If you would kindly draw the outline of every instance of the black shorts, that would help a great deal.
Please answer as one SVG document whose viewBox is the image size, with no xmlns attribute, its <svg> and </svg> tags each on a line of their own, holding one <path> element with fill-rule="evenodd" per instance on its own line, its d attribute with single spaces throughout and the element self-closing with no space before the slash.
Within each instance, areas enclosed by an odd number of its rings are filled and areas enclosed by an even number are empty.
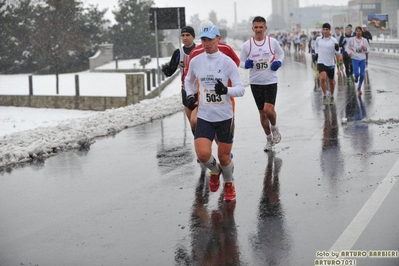
<svg viewBox="0 0 399 266">
<path fill-rule="evenodd" d="M 185 90 L 183 89 L 181 89 L 182 103 L 183 105 L 187 107 L 187 94 Z M 198 94 L 196 94 L 198 93 L 194 94 L 195 99 L 198 100 Z"/>
<path fill-rule="evenodd" d="M 328 78 L 330 79 L 334 79 L 335 69 L 335 65 L 334 65 L 330 67 L 326 66 L 323 64 L 317 64 L 317 71 L 318 69 L 319 73 L 324 72 L 326 72 Z"/>
<path fill-rule="evenodd" d="M 258 109 L 258 110 L 262 110 L 264 107 L 264 103 L 268 103 L 274 105 L 275 105 L 277 93 L 277 83 L 272 84 L 264 85 L 259 85 L 251 84 L 251 91 Z"/>
<path fill-rule="evenodd" d="M 195 139 L 200 138 L 206 138 L 213 142 L 216 133 L 219 142 L 228 143 L 233 143 L 235 126 L 234 122 L 234 118 L 218 122 L 209 122 L 198 117 L 195 133 Z"/>
</svg>

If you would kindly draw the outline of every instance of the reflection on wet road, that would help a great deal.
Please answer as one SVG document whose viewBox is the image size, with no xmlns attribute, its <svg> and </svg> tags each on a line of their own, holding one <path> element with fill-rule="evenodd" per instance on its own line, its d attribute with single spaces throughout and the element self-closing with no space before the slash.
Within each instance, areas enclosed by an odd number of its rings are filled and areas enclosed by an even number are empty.
<svg viewBox="0 0 399 266">
<path fill-rule="evenodd" d="M 275 156 L 275 152 L 273 151 L 267 153 L 268 157 L 268 161 L 263 182 L 263 188 L 262 193 L 258 207 L 257 224 L 256 234 L 250 237 L 251 246 L 254 257 L 255 265 L 286 265 L 290 263 L 287 257 L 290 250 L 292 241 L 289 236 L 289 232 L 285 226 L 285 215 L 282 204 L 280 200 L 280 189 L 279 174 L 283 164 L 282 159 Z"/>
<path fill-rule="evenodd" d="M 191 212 L 190 225 L 191 240 L 190 247 L 186 247 L 178 245 L 175 258 L 177 265 L 241 265 L 240 258 L 239 246 L 237 242 L 237 231 L 234 219 L 234 213 L 236 205 L 236 201 L 226 202 L 223 199 L 223 195 L 221 193 L 216 206 L 208 209 L 209 195 L 209 188 L 207 185 L 208 179 L 205 175 L 201 175 L 195 190 L 195 197 Z"/>
<path fill-rule="evenodd" d="M 332 188 L 336 187 L 337 176 L 342 176 L 342 172 L 344 169 L 344 161 L 341 155 L 339 140 L 338 136 L 339 130 L 336 106 L 332 105 L 333 106 L 326 106 L 323 112 L 324 114 L 324 124 L 322 142 L 322 147 L 320 155 L 321 166 L 323 174 L 331 183 L 329 186 Z"/>
</svg>

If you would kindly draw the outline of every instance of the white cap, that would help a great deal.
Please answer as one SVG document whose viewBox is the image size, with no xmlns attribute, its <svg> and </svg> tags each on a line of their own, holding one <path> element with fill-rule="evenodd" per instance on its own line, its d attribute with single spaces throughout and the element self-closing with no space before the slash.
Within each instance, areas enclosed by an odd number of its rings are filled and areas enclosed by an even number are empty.
<svg viewBox="0 0 399 266">
<path fill-rule="evenodd" d="M 362 26 L 362 28 L 366 28 L 367 27 L 364 23 Z"/>
<path fill-rule="evenodd" d="M 199 29 L 201 30 L 203 27 L 210 26 L 214 25 L 212 21 L 208 20 L 203 20 L 200 25 Z"/>
</svg>

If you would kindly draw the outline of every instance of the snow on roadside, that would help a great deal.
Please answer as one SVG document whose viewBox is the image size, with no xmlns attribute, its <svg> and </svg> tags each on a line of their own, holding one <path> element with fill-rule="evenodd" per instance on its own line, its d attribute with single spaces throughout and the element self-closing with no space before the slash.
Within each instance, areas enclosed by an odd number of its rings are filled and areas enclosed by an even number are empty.
<svg viewBox="0 0 399 266">
<path fill-rule="evenodd" d="M 0 106 L 0 139 L 5 135 L 39 127 L 43 127 L 56 126 L 60 121 L 68 119 L 78 118 L 90 116 L 99 113 L 99 111 L 86 111 L 70 109 L 63 109 L 41 108 L 20 107 L 8 106 Z"/>
<path fill-rule="evenodd" d="M 20 132 L 13 133 L 0 137 L 0 170 L 7 167 L 32 161 L 36 159 L 45 158 L 56 155 L 58 151 L 88 147 L 91 144 L 95 142 L 95 138 L 103 136 L 112 135 L 125 129 L 152 121 L 175 113 L 183 109 L 180 95 L 175 95 L 170 97 L 145 100 L 140 103 L 116 109 L 110 109 L 92 116 L 75 119 L 69 119 L 61 121 L 56 127 L 40 127 Z"/>
</svg>

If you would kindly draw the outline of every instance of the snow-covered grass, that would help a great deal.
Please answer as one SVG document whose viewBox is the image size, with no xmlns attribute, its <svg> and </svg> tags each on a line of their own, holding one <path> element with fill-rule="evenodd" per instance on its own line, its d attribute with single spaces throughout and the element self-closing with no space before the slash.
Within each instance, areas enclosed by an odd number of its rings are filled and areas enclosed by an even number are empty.
<svg viewBox="0 0 399 266">
<path fill-rule="evenodd" d="M 175 78 L 169 86 L 162 92 L 160 96 L 150 100 L 145 100 L 137 104 L 121 108 L 107 110 L 103 112 L 59 109 L 8 107 L 0 107 L 0 170 L 6 167 L 31 161 L 38 158 L 44 158 L 54 155 L 61 150 L 78 148 L 87 146 L 94 142 L 96 137 L 114 134 L 124 129 L 148 122 L 177 112 L 182 110 L 180 91 L 180 78 Z M 81 95 L 100 96 L 126 96 L 126 91 L 124 74 L 118 73 L 100 73 L 80 72 L 79 76 L 85 76 L 86 82 L 81 85 Z M 0 75 L 0 95 L 28 94 L 28 75 Z M 37 79 L 38 83 L 34 83 L 34 95 L 55 95 L 55 75 L 46 75 L 44 76 L 34 76 L 33 80 Z M 75 91 L 74 84 L 74 74 L 65 74 L 60 77 L 60 95 L 74 95 Z M 118 65 L 121 69 L 125 64 L 131 66 L 136 60 L 126 60 L 124 65 L 120 61 Z M 153 68 L 157 61 L 153 59 L 146 67 Z M 67 76 L 71 77 L 69 82 Z"/>
<path fill-rule="evenodd" d="M 81 96 L 115 96 L 126 97 L 126 92 L 125 73 L 104 73 L 84 71 L 85 72 L 62 74 L 59 75 L 59 95 L 66 96 L 75 95 L 75 75 L 79 75 L 79 90 Z M 0 95 L 29 95 L 29 74 L 19 74 L 17 75 L 0 75 Z M 56 95 L 56 75 L 32 75 L 33 91 L 33 95 Z M 136 68 L 139 71 L 144 69 L 140 66 L 139 59 L 133 59 L 131 60 L 119 60 L 118 65 L 118 70 L 127 70 Z M 115 70 L 115 61 L 112 61 L 102 66 L 95 69 L 97 70 Z M 145 69 L 157 69 L 157 60 L 153 58 L 150 63 L 145 66 Z M 159 58 L 159 64 L 160 66 L 168 61 L 171 58 Z"/>
</svg>

